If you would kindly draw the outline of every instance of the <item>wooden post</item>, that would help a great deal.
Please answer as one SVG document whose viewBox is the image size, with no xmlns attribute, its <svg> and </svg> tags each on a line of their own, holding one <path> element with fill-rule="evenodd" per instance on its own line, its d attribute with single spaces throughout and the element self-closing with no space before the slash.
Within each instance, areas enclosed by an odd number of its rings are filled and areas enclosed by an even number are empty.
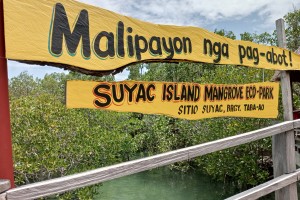
<svg viewBox="0 0 300 200">
<path fill-rule="evenodd" d="M 296 168 L 295 155 L 295 145 L 294 130 L 273 136 L 272 143 L 274 176 L 275 178 L 281 175 L 290 173 L 295 172 Z M 284 120 L 286 121 L 293 120 L 292 92 L 291 89 L 290 75 L 288 71 L 281 71 L 281 81 L 282 99 L 284 111 Z M 275 192 L 275 196 L 276 200 L 298 200 L 297 193 L 297 185 L 298 184 L 294 183 L 290 185 L 279 190 Z M 286 48 L 286 38 L 285 33 L 284 22 L 283 18 L 276 21 L 276 27 L 279 47 Z"/>
<path fill-rule="evenodd" d="M 10 118 L 9 104 L 8 87 L 8 78 L 7 65 L 7 61 L 5 57 L 5 50 L 4 27 L 4 19 L 3 4 L 3 0 L 0 0 L 0 179 L 6 179 L 10 180 L 11 187 L 14 187 L 14 181 L 12 151 L 12 141 L 11 137 Z"/>
</svg>

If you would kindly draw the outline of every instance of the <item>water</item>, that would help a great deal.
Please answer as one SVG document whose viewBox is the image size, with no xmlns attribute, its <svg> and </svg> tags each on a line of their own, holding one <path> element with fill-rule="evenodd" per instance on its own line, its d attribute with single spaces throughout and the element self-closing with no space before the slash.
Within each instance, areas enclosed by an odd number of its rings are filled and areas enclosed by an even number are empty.
<svg viewBox="0 0 300 200">
<path fill-rule="evenodd" d="M 232 187 L 219 182 L 214 181 L 209 177 L 199 172 L 193 171 L 186 173 L 178 172 L 180 171 L 170 170 L 166 167 L 164 167 L 124 177 L 103 183 L 103 186 L 99 187 L 100 193 L 94 200 L 216 200 L 220 200 L 233 195 Z"/>
</svg>

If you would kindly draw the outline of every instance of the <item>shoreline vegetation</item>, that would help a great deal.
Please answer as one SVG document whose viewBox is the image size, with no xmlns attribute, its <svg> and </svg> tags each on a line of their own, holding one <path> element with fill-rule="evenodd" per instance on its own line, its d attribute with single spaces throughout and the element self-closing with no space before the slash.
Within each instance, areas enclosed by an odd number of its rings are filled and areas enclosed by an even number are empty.
<svg viewBox="0 0 300 200">
<path fill-rule="evenodd" d="M 282 121 L 282 106 L 280 101 L 279 115 L 277 119 L 269 119 L 235 118 L 229 117 L 197 120 L 193 121 L 177 119 L 159 115 L 147 115 L 136 113 L 122 113 L 93 109 L 65 109 L 65 85 L 67 80 L 83 80 L 114 81 L 114 76 L 95 77 L 72 72 L 68 74 L 60 73 L 49 74 L 40 80 L 24 72 L 9 80 L 11 121 L 13 140 L 13 151 L 15 174 L 15 181 L 17 186 L 77 173 L 134 159 L 138 155 L 152 155 L 215 140 L 265 127 Z M 170 166 L 171 169 L 186 172 L 190 170 L 198 170 L 215 180 L 232 184 L 237 189 L 245 189 L 264 182 L 272 177 L 271 138 L 266 138 L 258 141 L 206 155 L 184 162 L 174 164 Z M 151 63 L 149 64 L 139 64 L 128 67 L 129 73 L 128 80 L 147 81 L 190 82 L 201 84 L 213 83 L 218 84 L 239 84 L 270 81 L 275 71 L 235 66 L 220 66 L 211 64 L 181 63 Z M 286 15 L 288 44 L 289 49 L 295 51 L 300 45 L 299 35 L 300 31 L 299 23 L 292 23 L 300 21 L 300 10 Z M 53 198 L 62 199 L 91 199 L 98 193 L 100 184 L 57 195 Z M 269 45 L 276 45 L 276 36 L 268 33 L 258 34 L 242 33 L 241 39 Z M 300 84 L 294 84 L 294 106 L 300 109 Z M 217 34 L 234 39 L 237 38 L 231 31 L 215 30 Z"/>
<path fill-rule="evenodd" d="M 273 120 L 265 119 L 235 118 L 217 118 L 193 121 L 176 119 L 164 116 L 154 115 L 147 115 L 136 113 L 122 113 L 93 109 L 66 109 L 64 103 L 64 85 L 67 79 L 87 79 L 91 77 L 70 72 L 69 74 L 51 74 L 42 79 L 35 79 L 25 72 L 10 80 L 10 94 L 12 126 L 16 184 L 21 185 L 76 173 L 135 159 L 137 155 L 146 156 L 190 146 L 261 128 L 273 123 Z M 177 163 L 171 166 L 172 169 L 187 172 L 193 169 L 197 169 L 217 180 L 223 182 L 232 182 L 236 188 L 246 188 L 263 182 L 271 176 L 269 169 L 271 164 L 267 157 L 271 156 L 271 140 L 267 138 L 259 141 L 200 157 L 187 162 Z M 97 194 L 99 184 L 56 196 L 61 199 L 87 199 Z M 161 68 L 186 68 L 188 64 L 162 64 Z M 261 75 L 261 71 L 245 68 L 240 68 L 246 72 Z M 214 67 L 214 73 L 225 69 L 220 67 Z M 200 69 L 205 73 L 205 66 L 192 66 Z M 109 81 L 113 77 L 104 77 L 105 81 Z M 209 78 L 210 76 L 203 74 L 202 78 Z M 149 66 L 148 73 L 152 72 Z M 155 63 L 154 68 L 158 67 Z"/>
</svg>

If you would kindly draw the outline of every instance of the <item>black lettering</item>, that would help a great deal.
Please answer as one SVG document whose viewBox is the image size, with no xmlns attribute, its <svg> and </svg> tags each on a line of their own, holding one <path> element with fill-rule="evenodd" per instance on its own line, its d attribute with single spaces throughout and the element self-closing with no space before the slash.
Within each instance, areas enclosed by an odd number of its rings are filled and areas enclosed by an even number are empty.
<svg viewBox="0 0 300 200">
<path fill-rule="evenodd" d="M 85 58 L 90 58 L 91 52 L 90 48 L 89 25 L 89 19 L 87 10 L 81 10 L 78 17 L 74 27 L 73 31 L 71 32 L 67 15 L 65 9 L 61 3 L 56 3 L 54 10 L 53 22 L 50 33 L 52 34 L 51 39 L 51 45 L 49 49 L 50 53 L 56 56 L 61 56 L 62 54 L 63 38 L 65 38 L 66 47 L 68 51 L 71 56 L 75 56 L 77 48 L 81 38 L 82 40 L 82 53 Z"/>
<path fill-rule="evenodd" d="M 146 101 L 146 92 L 143 84 L 140 84 L 139 87 L 136 98 L 136 102 L 139 102 L 140 99 L 143 99 L 141 100 Z"/>
<path fill-rule="evenodd" d="M 241 45 L 238 45 L 239 51 L 239 53 L 240 63 L 243 64 L 243 59 L 245 58 L 246 54 L 245 50 L 246 52 L 245 48 Z"/>
<path fill-rule="evenodd" d="M 254 64 L 256 65 L 259 64 L 259 55 L 258 48 L 254 48 L 253 51 Z"/>
<path fill-rule="evenodd" d="M 284 49 L 283 52 L 283 56 L 282 54 L 283 58 L 283 61 L 285 66 L 288 66 L 288 64 L 286 60 L 286 57 Z"/>
<path fill-rule="evenodd" d="M 118 44 L 117 48 L 118 56 L 123 58 L 125 56 L 124 49 L 124 23 L 121 21 L 118 22 L 117 35 L 118 41 L 117 45 Z"/>
<path fill-rule="evenodd" d="M 195 85 L 194 98 L 194 100 L 195 102 L 199 100 L 200 96 L 200 86 L 199 85 Z M 198 107 L 197 108 L 198 110 Z"/>
<path fill-rule="evenodd" d="M 183 44 L 180 38 L 179 37 L 175 37 L 173 41 L 174 43 L 174 48 L 176 52 L 177 54 L 178 52 L 178 54 L 182 52 L 183 46 Z"/>
<path fill-rule="evenodd" d="M 249 46 L 247 46 L 246 51 L 247 53 L 246 54 L 248 59 L 251 59 L 249 60 L 253 59 L 252 50 L 253 49 Z"/>
<path fill-rule="evenodd" d="M 120 96 L 118 99 L 118 93 L 116 88 L 118 87 L 116 85 L 112 85 L 112 93 L 114 101 L 118 103 L 122 102 L 124 99 L 124 88 L 123 84 L 120 84 L 119 86 Z"/>
<path fill-rule="evenodd" d="M 188 53 L 187 52 L 191 53 L 192 51 L 192 44 L 190 38 L 186 37 L 183 37 L 184 51 L 184 53 Z"/>
<path fill-rule="evenodd" d="M 277 55 L 278 54 L 274 53 L 274 49 L 272 47 L 272 52 L 273 64 L 277 64 Z"/>
<path fill-rule="evenodd" d="M 273 61 L 272 58 L 272 54 L 269 50 L 266 55 L 266 60 L 270 63 L 274 62 Z"/>
<path fill-rule="evenodd" d="M 156 37 L 155 36 L 151 37 L 151 38 L 149 42 L 149 49 L 151 54 L 154 55 L 160 55 L 161 57 L 162 53 L 161 44 L 160 37 Z M 154 43 L 153 45 L 154 41 L 156 44 L 156 49 L 154 49 Z"/>
<path fill-rule="evenodd" d="M 204 54 L 210 54 L 208 55 L 212 56 L 212 42 L 208 39 L 204 39 Z M 208 51 L 209 48 L 209 53 Z"/>
<path fill-rule="evenodd" d="M 114 34 L 111 32 L 109 33 L 105 31 L 101 31 L 96 37 L 94 41 L 94 49 L 95 53 L 100 59 L 104 59 L 108 56 L 113 57 L 115 56 L 114 39 Z M 101 50 L 100 47 L 100 42 L 102 38 L 106 38 L 106 43 L 107 43 L 106 47 L 107 47 L 105 50 Z"/>
<path fill-rule="evenodd" d="M 191 87 L 189 84 L 187 91 L 188 89 L 187 100 L 189 101 L 194 99 L 194 95 L 195 95 L 194 91 L 194 87 Z"/>
<path fill-rule="evenodd" d="M 175 84 L 174 89 L 174 100 L 179 101 L 180 99 L 180 95 L 179 97 L 177 93 L 178 91 L 178 86 L 179 85 Z"/>
<path fill-rule="evenodd" d="M 283 59 L 282 55 L 279 54 L 278 57 L 278 61 L 279 65 L 282 65 L 283 63 Z"/>
<path fill-rule="evenodd" d="M 187 114 L 190 114 L 190 111 L 191 105 L 190 105 L 185 106 L 189 109 L 188 110 Z"/>
<path fill-rule="evenodd" d="M 169 59 L 172 59 L 174 55 L 174 50 L 172 42 L 172 38 L 169 38 L 169 48 L 167 45 L 166 40 L 163 36 L 162 41 L 163 45 L 163 49 L 164 49 L 166 53 L 167 51 L 168 56 L 165 58 Z"/>
<path fill-rule="evenodd" d="M 148 101 L 153 101 L 155 97 L 154 95 L 151 95 L 151 90 L 155 90 L 155 85 L 154 84 L 150 84 L 147 88 L 147 93 L 146 91 Z"/>
<path fill-rule="evenodd" d="M 105 101 L 103 102 L 98 99 L 96 99 L 94 100 L 94 104 L 98 107 L 106 107 L 110 105 L 111 103 L 111 99 L 110 95 L 101 92 L 101 89 L 110 90 L 110 86 L 109 85 L 105 85 L 102 84 L 98 85 L 94 88 L 94 94 L 96 97 L 100 97 L 100 99 L 104 99 Z"/>
<path fill-rule="evenodd" d="M 180 98 L 182 102 L 184 100 L 185 102 L 187 98 L 186 93 L 187 93 L 186 89 L 186 85 L 183 84 L 181 90 L 181 97 Z"/>
<path fill-rule="evenodd" d="M 173 93 L 172 95 L 173 88 L 173 85 L 168 85 L 167 88 L 167 100 L 170 101 L 172 100 Z"/>
<path fill-rule="evenodd" d="M 204 101 L 207 101 L 207 99 L 212 99 L 212 95 L 213 93 L 212 88 L 211 86 L 209 90 L 208 86 L 205 86 L 205 88 L 204 95 L 205 93 L 204 97 Z"/>
<path fill-rule="evenodd" d="M 162 100 L 165 101 L 166 97 L 166 84 L 163 84 L 163 96 Z"/>
<path fill-rule="evenodd" d="M 213 51 L 217 58 L 213 60 L 215 64 L 216 63 L 219 63 L 221 59 L 221 43 L 219 42 L 215 42 L 213 46 Z"/>
<path fill-rule="evenodd" d="M 182 110 L 183 106 L 182 104 L 179 108 L 178 115 L 181 115 L 182 114 Z"/>
<path fill-rule="evenodd" d="M 146 52 L 148 48 L 148 44 L 146 39 L 145 38 L 145 37 L 137 35 L 135 37 L 135 44 L 136 56 L 137 60 L 141 60 L 141 53 L 145 53 Z M 142 41 L 143 45 L 143 47 L 141 47 L 140 41 Z"/>
<path fill-rule="evenodd" d="M 224 43 L 223 45 L 222 43 L 222 56 L 224 56 L 228 58 L 229 56 L 229 48 L 228 44 Z"/>
<path fill-rule="evenodd" d="M 126 83 L 124 86 L 125 88 L 128 92 L 128 101 L 131 102 L 133 101 L 133 93 L 137 86 L 137 84 L 135 84 L 130 88 Z"/>
<path fill-rule="evenodd" d="M 128 35 L 127 38 L 127 45 L 129 57 L 133 57 L 134 55 L 134 50 L 133 37 L 130 35 Z M 127 30 L 128 33 L 132 33 L 132 31 L 133 31 L 131 27 L 128 27 Z"/>
</svg>

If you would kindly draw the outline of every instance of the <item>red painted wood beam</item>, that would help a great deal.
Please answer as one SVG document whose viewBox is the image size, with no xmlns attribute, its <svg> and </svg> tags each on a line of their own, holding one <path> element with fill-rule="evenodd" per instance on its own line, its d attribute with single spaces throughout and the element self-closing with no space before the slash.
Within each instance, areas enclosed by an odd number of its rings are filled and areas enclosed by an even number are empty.
<svg viewBox="0 0 300 200">
<path fill-rule="evenodd" d="M 8 78 L 7 61 L 5 57 L 5 49 L 4 26 L 4 19 L 3 4 L 3 0 L 0 0 L 0 179 L 8 179 L 11 183 L 11 187 L 15 187 L 14 182 L 12 150 L 12 137 L 10 123 L 9 97 L 8 90 Z"/>
</svg>

